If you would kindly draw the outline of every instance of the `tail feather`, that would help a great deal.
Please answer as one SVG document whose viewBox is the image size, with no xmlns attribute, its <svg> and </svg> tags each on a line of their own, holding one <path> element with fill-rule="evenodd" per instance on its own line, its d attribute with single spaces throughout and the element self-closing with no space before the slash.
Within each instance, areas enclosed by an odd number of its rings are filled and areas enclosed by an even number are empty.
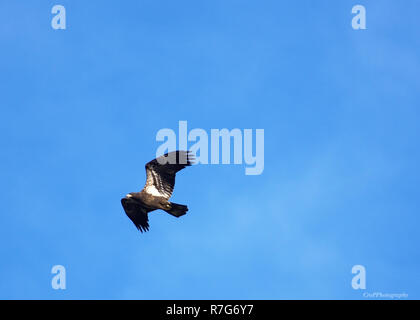
<svg viewBox="0 0 420 320">
<path fill-rule="evenodd" d="M 170 203 L 171 205 L 171 209 L 167 210 L 164 210 L 168 213 L 176 217 L 179 217 L 183 215 L 188 211 L 188 207 L 187 206 L 174 203 Z"/>
</svg>

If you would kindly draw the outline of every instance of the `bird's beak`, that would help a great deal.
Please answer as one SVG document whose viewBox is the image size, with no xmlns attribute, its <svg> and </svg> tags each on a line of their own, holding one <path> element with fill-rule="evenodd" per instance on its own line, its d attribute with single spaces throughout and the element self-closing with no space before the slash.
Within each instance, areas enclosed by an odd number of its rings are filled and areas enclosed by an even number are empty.
<svg viewBox="0 0 420 320">
<path fill-rule="evenodd" d="M 131 194 L 127 194 L 126 196 L 127 198 L 131 198 L 133 196 Z"/>
</svg>

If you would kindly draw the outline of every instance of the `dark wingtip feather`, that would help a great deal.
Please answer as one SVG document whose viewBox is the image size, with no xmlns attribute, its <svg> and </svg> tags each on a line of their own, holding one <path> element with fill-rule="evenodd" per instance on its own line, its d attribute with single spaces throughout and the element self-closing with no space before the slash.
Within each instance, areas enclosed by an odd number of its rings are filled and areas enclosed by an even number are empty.
<svg viewBox="0 0 420 320">
<path fill-rule="evenodd" d="M 187 151 L 187 165 L 190 166 L 194 164 L 195 164 L 196 158 L 195 159 L 195 154 L 191 151 Z"/>
<path fill-rule="evenodd" d="M 143 227 L 140 225 L 136 225 L 137 228 L 141 233 L 149 231 L 149 227 L 147 226 L 143 226 Z"/>
<path fill-rule="evenodd" d="M 161 165 L 169 164 L 174 165 L 190 166 L 191 165 L 195 163 L 195 156 L 193 152 L 192 151 L 176 150 L 178 151 L 173 151 L 165 154 L 148 163 L 152 163 L 154 161 Z"/>
<path fill-rule="evenodd" d="M 131 199 L 127 198 L 122 198 L 121 201 L 123 207 L 126 214 L 130 219 L 133 223 L 137 229 L 143 233 L 149 230 L 149 226 L 147 212 L 137 203 Z"/>
</svg>

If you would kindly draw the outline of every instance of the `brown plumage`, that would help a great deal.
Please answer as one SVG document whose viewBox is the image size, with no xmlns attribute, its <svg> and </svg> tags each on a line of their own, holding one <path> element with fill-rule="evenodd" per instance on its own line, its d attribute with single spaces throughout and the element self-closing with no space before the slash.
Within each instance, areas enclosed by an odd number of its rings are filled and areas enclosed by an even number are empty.
<svg viewBox="0 0 420 320">
<path fill-rule="evenodd" d="M 188 151 L 174 151 L 157 158 L 147 163 L 145 167 L 147 176 L 145 187 L 139 192 L 133 192 L 126 195 L 126 197 L 121 199 L 122 205 L 127 215 L 141 232 L 149 230 L 148 217 L 148 213 L 157 209 L 161 209 L 174 216 L 179 217 L 185 214 L 188 210 L 187 206 L 170 202 L 169 199 L 172 195 L 175 183 L 175 177 L 176 173 L 184 168 L 193 164 L 194 158 L 192 154 Z"/>
</svg>

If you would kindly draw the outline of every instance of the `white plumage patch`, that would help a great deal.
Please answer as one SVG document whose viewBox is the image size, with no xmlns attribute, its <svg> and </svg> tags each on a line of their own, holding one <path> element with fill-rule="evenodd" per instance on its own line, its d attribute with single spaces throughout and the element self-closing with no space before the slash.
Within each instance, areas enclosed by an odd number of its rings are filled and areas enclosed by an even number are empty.
<svg viewBox="0 0 420 320">
<path fill-rule="evenodd" d="M 154 196 L 165 197 L 166 195 L 160 192 L 159 191 L 154 185 L 148 185 L 147 187 L 146 185 L 145 191 L 150 194 Z"/>
</svg>

